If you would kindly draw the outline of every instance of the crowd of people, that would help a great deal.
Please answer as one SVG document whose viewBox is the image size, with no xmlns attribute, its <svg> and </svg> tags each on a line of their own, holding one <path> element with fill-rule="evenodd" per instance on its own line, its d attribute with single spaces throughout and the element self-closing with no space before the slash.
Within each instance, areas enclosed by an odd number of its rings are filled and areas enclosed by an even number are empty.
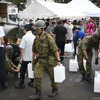
<svg viewBox="0 0 100 100">
<path fill-rule="evenodd" d="M 19 68 L 11 61 L 10 56 L 13 51 L 13 47 L 10 45 L 6 45 L 8 46 L 4 47 L 4 40 L 3 38 L 5 35 L 2 27 L 0 27 L 0 84 L 3 89 L 7 88 L 7 86 L 5 80 L 5 69 L 10 68 L 11 71 L 18 72 L 20 71 L 20 79 L 19 83 L 15 87 L 16 89 L 20 89 L 25 88 L 25 74 L 27 69 L 27 65 L 32 62 L 34 73 L 34 79 L 32 78 L 28 84 L 31 87 L 35 87 L 36 91 L 36 93 L 29 97 L 31 99 L 29 100 L 34 100 L 41 99 L 42 83 L 42 78 L 44 74 L 44 71 L 47 71 L 48 74 L 51 82 L 52 91 L 50 92 L 49 97 L 53 97 L 57 95 L 58 93 L 58 83 L 54 82 L 54 75 L 53 68 L 57 65 L 61 66 L 61 62 L 63 65 L 64 56 L 64 52 L 65 44 L 68 43 L 72 43 L 72 41 L 74 45 L 74 49 L 73 56 L 77 55 L 76 54 L 76 48 L 78 48 L 77 59 L 79 67 L 79 70 L 82 75 L 82 80 L 87 80 L 90 84 L 91 80 L 91 76 L 92 70 L 91 64 L 93 53 L 93 47 L 95 50 L 95 62 L 96 66 L 99 62 L 98 61 L 99 48 L 100 36 L 100 29 L 99 31 L 97 22 L 92 19 L 89 19 L 87 23 L 84 19 L 78 21 L 76 20 L 72 21 L 68 20 L 53 20 L 47 19 L 47 21 L 42 20 L 38 20 L 33 24 L 31 19 L 29 23 L 30 24 L 26 24 L 23 29 L 24 33 L 24 35 L 19 46 L 21 52 L 19 62 L 22 66 Z M 83 65 L 83 64 L 83 59 L 86 59 L 86 72 Z"/>
</svg>

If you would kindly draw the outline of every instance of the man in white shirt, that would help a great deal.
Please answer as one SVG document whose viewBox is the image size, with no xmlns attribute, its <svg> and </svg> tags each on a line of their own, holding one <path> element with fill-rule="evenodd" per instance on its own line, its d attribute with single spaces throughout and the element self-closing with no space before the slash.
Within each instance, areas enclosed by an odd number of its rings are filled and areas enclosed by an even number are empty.
<svg viewBox="0 0 100 100">
<path fill-rule="evenodd" d="M 4 39 L 3 38 L 5 35 L 3 28 L 0 26 L 0 86 L 5 89 L 7 88 L 5 81 L 5 53 L 4 46 L 1 44 L 4 44 Z"/>
<path fill-rule="evenodd" d="M 24 82 L 25 75 L 27 68 L 28 62 L 29 64 L 32 60 L 32 47 L 35 37 L 32 33 L 31 28 L 32 27 L 28 24 L 27 23 L 24 27 L 24 32 L 25 34 L 22 39 L 21 43 L 19 47 L 21 48 L 21 56 L 20 61 L 21 65 L 20 74 L 20 83 L 16 86 L 14 87 L 17 88 L 24 88 L 25 87 Z M 30 79 L 32 80 L 27 84 L 32 87 L 33 85 L 33 83 L 34 79 Z"/>
</svg>

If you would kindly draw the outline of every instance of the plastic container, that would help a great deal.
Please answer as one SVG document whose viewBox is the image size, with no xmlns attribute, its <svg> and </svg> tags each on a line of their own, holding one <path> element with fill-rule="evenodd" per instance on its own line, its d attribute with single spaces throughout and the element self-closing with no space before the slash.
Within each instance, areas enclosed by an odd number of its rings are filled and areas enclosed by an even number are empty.
<svg viewBox="0 0 100 100">
<path fill-rule="evenodd" d="M 54 67 L 54 81 L 58 83 L 62 83 L 65 79 L 65 68 L 62 64 L 61 66 L 56 65 L 58 66 Z"/>
</svg>

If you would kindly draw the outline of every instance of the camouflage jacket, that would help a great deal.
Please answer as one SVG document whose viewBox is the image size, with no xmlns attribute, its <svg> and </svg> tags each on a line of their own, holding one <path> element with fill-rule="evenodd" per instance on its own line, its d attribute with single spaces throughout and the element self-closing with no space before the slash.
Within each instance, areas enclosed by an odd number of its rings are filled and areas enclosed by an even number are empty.
<svg viewBox="0 0 100 100">
<path fill-rule="evenodd" d="M 39 54 L 39 58 L 41 59 L 45 59 L 49 61 L 49 60 L 53 60 L 52 61 L 56 59 L 55 54 L 54 54 L 57 50 L 58 52 L 58 48 L 55 42 L 55 41 L 51 35 L 47 33 L 44 33 L 44 34 L 43 38 L 39 38 L 39 36 L 37 35 L 34 41 L 33 47 L 32 50 L 35 54 Z"/>
<path fill-rule="evenodd" d="M 85 36 L 81 42 L 80 42 L 78 46 L 78 50 L 86 50 L 88 52 L 92 52 L 92 50 L 93 48 L 98 49 L 99 47 L 99 42 L 94 42 L 91 38 L 91 36 L 86 36 L 86 38 Z"/>
<path fill-rule="evenodd" d="M 8 72 L 12 72 L 12 65 L 14 65 L 12 61 L 6 56 L 5 65 L 6 71 Z"/>
</svg>

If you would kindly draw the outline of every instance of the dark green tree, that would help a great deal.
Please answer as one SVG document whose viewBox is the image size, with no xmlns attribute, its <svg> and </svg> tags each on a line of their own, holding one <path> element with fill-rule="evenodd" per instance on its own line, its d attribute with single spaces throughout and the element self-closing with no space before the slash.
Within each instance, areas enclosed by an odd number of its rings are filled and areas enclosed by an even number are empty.
<svg viewBox="0 0 100 100">
<path fill-rule="evenodd" d="M 99 7 L 100 7 L 100 0 L 89 0 L 91 1 L 96 5 Z M 69 2 L 73 0 L 53 0 L 56 2 L 68 3 Z"/>
<path fill-rule="evenodd" d="M 18 10 L 22 10 L 26 7 L 25 6 L 27 0 L 5 0 L 11 2 L 16 5 L 17 5 L 18 9 Z M 63 3 L 67 3 L 73 0 L 53 0 L 56 2 Z M 100 7 L 100 0 L 89 0 L 91 1 L 96 5 L 99 7 Z M 2 0 L 0 0 L 0 1 L 1 1 Z M 47 0 L 45 0 L 45 1 L 46 1 Z"/>
<path fill-rule="evenodd" d="M 100 7 L 100 0 L 91 0 L 93 3 L 99 7 Z"/>
<path fill-rule="evenodd" d="M 25 8 L 26 0 L 7 0 L 5 1 L 11 2 L 16 5 L 17 5 L 18 9 L 19 10 L 23 10 Z"/>
</svg>

